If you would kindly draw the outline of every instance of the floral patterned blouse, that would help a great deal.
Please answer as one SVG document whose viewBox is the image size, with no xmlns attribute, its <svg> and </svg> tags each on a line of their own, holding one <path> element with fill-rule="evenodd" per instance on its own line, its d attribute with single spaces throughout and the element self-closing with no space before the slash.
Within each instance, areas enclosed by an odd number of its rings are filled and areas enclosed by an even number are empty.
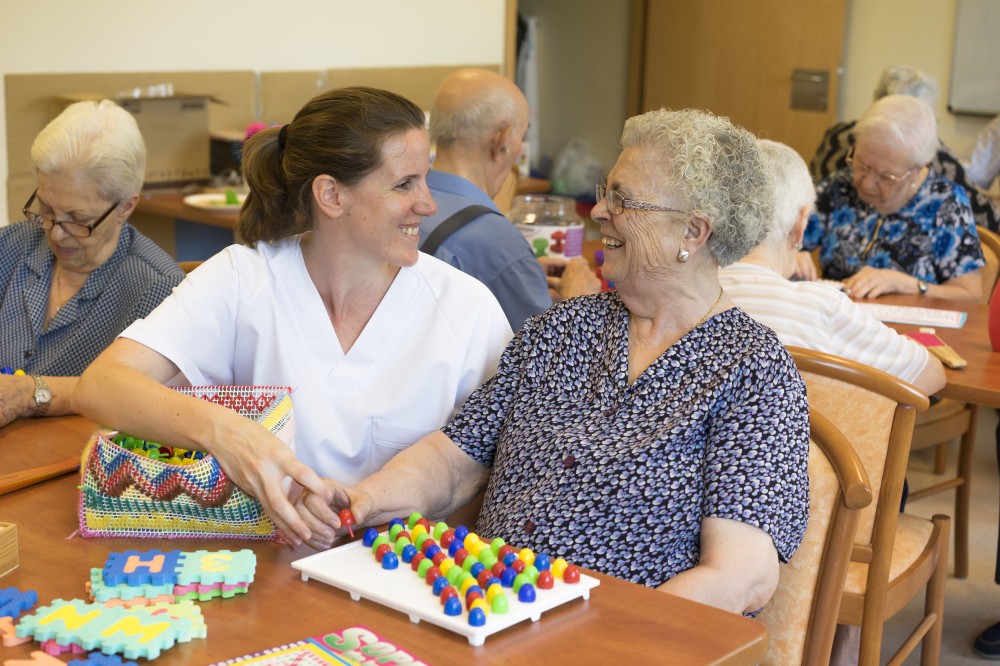
<svg viewBox="0 0 1000 666">
<path fill-rule="evenodd" d="M 482 537 L 501 537 L 514 544 L 639 584 L 656 586 L 699 563 L 701 520 L 710 516 L 740 521 L 759 527 L 771 536 L 782 561 L 787 561 L 801 542 L 808 520 L 808 416 L 804 384 L 792 360 L 773 333 L 735 307 L 713 317 L 672 345 L 630 385 L 628 379 L 629 312 L 615 291 L 567 300 L 526 322 L 504 352 L 497 374 L 472 395 L 444 432 L 491 473 L 477 529 Z"/>
<path fill-rule="evenodd" d="M 820 247 L 820 261 L 825 279 L 842 280 L 854 274 L 864 265 L 903 272 L 930 283 L 939 284 L 985 266 L 967 192 L 961 187 L 932 170 L 913 198 L 897 211 L 884 217 L 860 199 L 851 181 L 850 170 L 839 170 L 817 186 L 816 211 L 810 217 L 803 241 L 804 250 Z"/>
</svg>

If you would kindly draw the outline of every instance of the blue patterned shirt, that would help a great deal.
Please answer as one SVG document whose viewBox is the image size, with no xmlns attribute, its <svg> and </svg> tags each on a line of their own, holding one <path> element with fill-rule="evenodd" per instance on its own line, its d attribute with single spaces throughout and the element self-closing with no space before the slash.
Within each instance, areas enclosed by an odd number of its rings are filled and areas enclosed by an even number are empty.
<svg viewBox="0 0 1000 666">
<path fill-rule="evenodd" d="M 787 561 L 802 540 L 808 518 L 808 414 L 804 384 L 788 354 L 772 332 L 735 308 L 716 315 L 671 346 L 630 385 L 628 379 L 629 312 L 615 291 L 567 300 L 528 320 L 506 349 L 496 375 L 471 396 L 444 432 L 475 460 L 492 469 L 477 529 L 483 537 L 496 538 L 636 583 L 654 587 L 699 563 L 701 525 L 705 516 L 732 519 L 759 527 L 772 537 L 781 561 Z"/>
<path fill-rule="evenodd" d="M 897 211 L 883 216 L 860 199 L 851 181 L 850 171 L 845 169 L 835 173 L 817 186 L 816 211 L 810 217 L 803 241 L 804 250 L 820 247 L 820 261 L 825 279 L 842 280 L 858 272 L 864 265 L 903 272 L 930 283 L 941 284 L 985 265 L 967 193 L 962 187 L 931 170 L 913 198 Z M 866 256 L 864 250 L 875 237 Z"/>
<path fill-rule="evenodd" d="M 22 222 L 0 228 L 0 364 L 23 369 L 28 373 L 56 376 L 78 376 L 132 321 L 144 317 L 163 300 L 184 277 L 178 265 L 156 244 L 127 223 L 123 225 L 115 251 L 107 261 L 91 273 L 81 289 L 61 307 L 47 328 L 43 329 L 54 262 L 54 258 L 43 231 L 31 223 Z"/>
</svg>

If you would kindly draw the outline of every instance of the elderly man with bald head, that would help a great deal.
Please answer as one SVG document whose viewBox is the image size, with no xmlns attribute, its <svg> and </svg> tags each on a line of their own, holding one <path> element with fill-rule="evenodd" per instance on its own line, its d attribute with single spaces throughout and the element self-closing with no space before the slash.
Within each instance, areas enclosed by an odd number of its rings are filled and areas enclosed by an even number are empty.
<svg viewBox="0 0 1000 666">
<path fill-rule="evenodd" d="M 421 222 L 421 249 L 475 277 L 488 286 L 500 303 L 514 331 L 518 330 L 527 318 L 543 311 L 552 304 L 545 273 L 529 244 L 513 224 L 501 213 L 492 200 L 497 195 L 521 152 L 523 140 L 528 128 L 529 108 L 526 98 L 513 82 L 495 73 L 480 69 L 461 69 L 448 76 L 437 90 L 431 109 L 430 126 L 431 141 L 436 145 L 436 159 L 426 180 L 438 206 L 438 213 Z M 567 264 L 558 288 L 562 297 L 596 292 L 600 284 L 583 259 L 576 259 Z"/>
</svg>

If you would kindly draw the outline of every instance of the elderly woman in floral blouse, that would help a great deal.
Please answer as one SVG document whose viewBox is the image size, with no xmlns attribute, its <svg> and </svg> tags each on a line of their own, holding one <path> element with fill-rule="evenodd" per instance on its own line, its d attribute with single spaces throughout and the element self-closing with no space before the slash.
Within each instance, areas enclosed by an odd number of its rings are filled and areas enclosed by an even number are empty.
<svg viewBox="0 0 1000 666">
<path fill-rule="evenodd" d="M 855 142 L 846 167 L 819 184 L 815 213 L 811 217 L 802 243 L 806 251 L 799 255 L 800 266 L 812 260 L 807 252 L 817 247 L 824 278 L 844 281 L 844 292 L 856 297 L 874 297 L 890 293 L 911 293 L 958 300 L 981 300 L 981 273 L 984 262 L 967 191 L 929 168 L 939 146 L 934 111 L 918 98 L 902 95 L 889 95 L 878 100 L 862 115 L 855 128 Z M 809 275 L 809 271 L 799 269 L 798 274 Z"/>
<path fill-rule="evenodd" d="M 739 259 L 765 236 L 774 203 L 754 136 L 704 111 L 657 111 L 629 119 L 622 138 L 623 152 L 598 193 L 593 219 L 600 223 L 605 247 L 604 275 L 615 282 L 618 291 L 569 299 L 528 320 L 505 350 L 497 374 L 474 393 L 447 427 L 426 437 L 354 488 L 334 486 L 332 507 L 307 492 L 296 504 L 313 533 L 312 545 L 326 548 L 342 530 L 335 510 L 349 505 L 358 523 L 377 524 L 414 510 L 445 517 L 487 486 L 476 532 L 565 558 L 585 567 L 736 612 L 753 612 L 765 605 L 776 586 L 779 562 L 789 559 L 803 537 L 808 515 L 808 418 L 803 381 L 775 335 L 734 306 L 719 286 L 718 267 Z"/>
</svg>

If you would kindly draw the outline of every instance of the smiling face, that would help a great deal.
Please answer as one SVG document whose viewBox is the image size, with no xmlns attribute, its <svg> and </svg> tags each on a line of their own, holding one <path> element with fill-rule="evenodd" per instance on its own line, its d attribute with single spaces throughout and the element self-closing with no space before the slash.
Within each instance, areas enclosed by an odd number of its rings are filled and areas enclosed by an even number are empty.
<svg viewBox="0 0 1000 666">
<path fill-rule="evenodd" d="M 78 172 L 62 172 L 54 174 L 38 172 L 37 200 L 32 204 L 32 209 L 41 214 L 59 221 L 68 221 L 91 224 L 103 215 L 115 202 L 102 198 L 93 184 Z M 108 260 L 115 251 L 125 216 L 122 211 L 123 206 L 119 206 L 93 230 L 91 237 L 79 238 L 67 234 L 60 225 L 55 225 L 46 234 L 48 244 L 58 264 L 62 269 L 79 274 L 89 274 Z"/>
<path fill-rule="evenodd" d="M 887 134 L 873 131 L 857 137 L 853 153 L 852 181 L 860 199 L 883 214 L 890 214 L 902 208 L 914 195 L 917 189 L 920 173 L 920 166 L 912 163 L 904 146 Z M 895 181 L 888 176 L 896 177 Z"/>
<path fill-rule="evenodd" d="M 621 214 L 611 214 L 605 198 L 597 202 L 591 213 L 593 219 L 600 224 L 604 251 L 603 276 L 619 285 L 664 273 L 675 263 L 681 237 L 685 231 L 684 217 L 675 213 L 656 211 L 624 209 Z M 682 202 L 670 198 L 662 185 L 666 180 L 663 174 L 662 159 L 651 150 L 642 146 L 630 146 L 623 151 L 607 178 L 607 188 L 617 190 L 625 198 L 664 207 L 683 209 Z"/>
<path fill-rule="evenodd" d="M 423 218 L 436 213 L 437 207 L 426 184 L 426 176 L 430 168 L 428 135 L 424 129 L 412 129 L 387 139 L 382 147 L 382 165 L 354 187 L 346 188 L 341 196 L 346 213 L 345 230 L 358 252 L 368 255 L 376 261 L 398 266 L 412 266 L 418 259 L 419 227 Z"/>
</svg>

